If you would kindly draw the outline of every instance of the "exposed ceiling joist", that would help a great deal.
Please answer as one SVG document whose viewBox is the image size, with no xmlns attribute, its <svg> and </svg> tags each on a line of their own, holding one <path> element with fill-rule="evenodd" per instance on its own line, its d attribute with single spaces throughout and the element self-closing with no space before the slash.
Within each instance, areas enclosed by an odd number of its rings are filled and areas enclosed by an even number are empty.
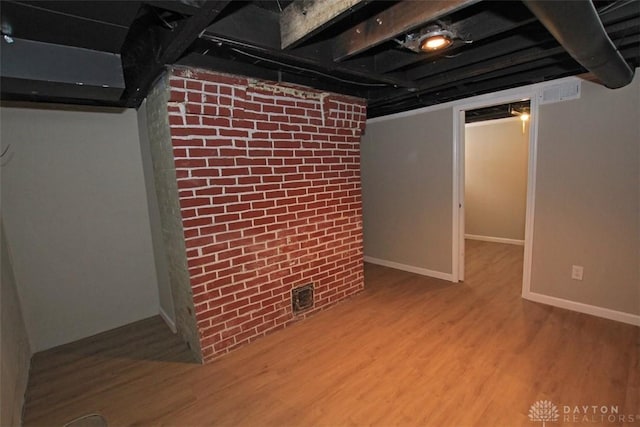
<svg viewBox="0 0 640 427">
<path fill-rule="evenodd" d="M 575 62 L 568 56 L 568 61 L 556 63 L 547 67 L 536 64 L 531 70 L 521 71 L 517 73 L 480 81 L 473 79 L 466 83 L 453 84 L 450 88 L 433 93 L 414 94 L 403 99 L 375 106 L 368 106 L 368 117 L 376 117 L 421 107 L 429 106 L 458 99 L 481 94 L 498 90 L 506 89 L 524 84 L 529 84 L 534 80 L 538 82 L 546 80 L 541 75 L 554 76 L 550 78 L 559 78 L 576 73 L 570 65 L 575 66 Z"/>
<path fill-rule="evenodd" d="M 357 97 L 365 97 L 367 87 L 359 86 L 338 81 L 330 81 L 311 75 L 304 75 L 297 73 L 292 73 L 280 70 L 276 67 L 272 68 L 265 67 L 260 64 L 254 65 L 228 59 L 223 59 L 218 56 L 206 55 L 202 55 L 195 53 L 191 53 L 180 60 L 177 65 L 209 69 L 213 69 L 220 72 L 273 81 L 284 81 L 295 84 L 312 87 L 324 91 L 342 93 Z"/>
<path fill-rule="evenodd" d="M 2 46 L 2 99 L 13 99 L 127 107 L 137 107 L 157 78 L 170 65 L 197 67 L 244 76 L 310 86 L 322 90 L 367 98 L 369 116 L 396 112 L 489 92 L 586 72 L 585 68 L 570 56 L 522 1 L 439 0 L 247 0 L 225 1 L 203 0 L 130 0 L 125 4 L 118 0 L 90 2 L 11 0 L 2 2 L 2 40 L 13 47 Z M 577 3 L 594 3 L 598 17 L 591 10 L 590 20 L 601 19 L 608 37 L 631 68 L 640 67 L 640 0 L 586 0 Z M 99 55 L 62 55 L 47 51 L 41 66 L 33 67 L 40 52 L 30 51 L 15 60 L 4 58 L 10 51 L 21 48 L 21 41 L 39 42 L 64 47 L 84 48 Z M 440 26 L 451 33 L 452 43 L 444 50 L 417 53 L 416 47 L 428 26 Z M 112 54 L 110 64 L 121 65 L 123 83 L 106 81 L 101 76 L 111 68 L 99 62 L 105 53 Z M 566 12 L 557 28 L 582 26 L 585 22 Z M 580 6 L 573 0 L 554 0 L 550 7 L 571 8 Z M 595 38 L 581 31 L 577 37 L 593 47 Z M 11 66 L 20 65 L 21 69 L 10 71 Z M 604 59 L 605 67 L 613 62 Z"/>
<path fill-rule="evenodd" d="M 538 49 L 552 49 L 554 38 L 550 35 L 537 36 L 535 29 L 530 26 L 525 34 L 517 34 L 503 38 L 492 43 L 479 46 L 467 52 L 462 52 L 454 57 L 432 63 L 421 64 L 401 74 L 410 80 L 419 80 L 432 76 L 450 72 L 458 68 L 482 63 L 494 58 L 538 47 Z M 635 20 L 629 19 L 610 24 L 604 19 L 607 31 L 611 34 L 623 34 L 624 39 L 621 43 L 627 43 L 634 38 L 640 30 Z"/>
<path fill-rule="evenodd" d="M 230 2 L 229 0 L 219 1 L 210 0 L 203 4 L 198 12 L 192 16 L 172 24 L 167 23 L 170 28 L 163 26 L 150 26 L 148 20 L 143 17 L 133 24 L 122 51 L 125 79 L 127 88 L 123 98 L 128 107 L 137 107 L 141 103 L 151 85 L 164 69 L 164 65 L 174 63 L 185 53 L 187 49 Z"/>
<path fill-rule="evenodd" d="M 392 76 L 370 72 L 374 65 L 368 60 L 365 64 L 337 63 L 332 60 L 330 41 L 324 41 L 307 44 L 294 49 L 284 50 L 279 49 L 279 22 L 277 13 L 251 4 L 247 4 L 230 14 L 226 14 L 208 27 L 199 37 L 200 41 L 192 46 L 194 51 L 205 52 L 209 55 L 218 55 L 229 56 L 224 53 L 231 49 L 240 65 L 247 62 L 266 67 L 274 67 L 279 64 L 284 72 L 290 71 L 290 75 L 294 73 L 312 75 L 329 83 L 354 81 L 353 85 L 360 89 L 370 87 L 413 87 L 412 83 L 402 78 L 402 72 Z"/>
<path fill-rule="evenodd" d="M 477 2 L 479 0 L 432 0 L 418 2 L 410 1 L 397 3 L 386 10 L 346 31 L 336 38 L 334 49 L 334 59 L 340 61 L 360 53 L 377 45 L 391 39 L 396 36 L 410 31 L 422 25 Z"/>
<path fill-rule="evenodd" d="M 469 68 L 463 68 L 429 77 L 421 82 L 415 94 L 419 94 L 449 85 L 454 81 L 463 81 L 467 79 L 486 77 L 491 77 L 491 73 L 504 70 L 506 68 L 529 63 L 563 53 L 564 49 L 561 47 L 556 47 L 552 49 L 541 49 L 536 47 L 510 55 L 502 56 L 483 62 L 477 67 Z M 403 94 L 394 96 L 382 96 L 379 100 L 375 100 L 369 104 L 373 107 L 381 104 L 392 103 L 408 96 Z"/>
<path fill-rule="evenodd" d="M 271 50 L 280 50 L 280 40 L 279 17 L 278 13 L 257 6 L 253 4 L 248 4 L 230 13 L 226 13 L 210 25 L 201 36 L 212 35 L 217 35 L 253 46 L 264 48 Z"/>
<path fill-rule="evenodd" d="M 363 6 L 366 2 L 362 0 L 298 0 L 286 7 L 280 15 L 281 43 L 282 49 L 291 48 L 312 36 L 335 22 L 345 15 L 351 12 L 357 7 Z"/>
<path fill-rule="evenodd" d="M 200 9 L 202 2 L 191 2 L 179 0 L 145 0 L 146 3 L 151 5 L 157 7 L 190 16 L 196 14 Z"/>
<path fill-rule="evenodd" d="M 102 2 L 63 2 L 59 1 L 33 2 L 0 1 L 0 12 L 2 23 L 2 34 L 8 34 L 13 37 L 62 45 L 73 46 L 93 50 L 120 53 L 129 28 L 140 5 L 135 2 L 120 2 L 121 7 L 115 8 Z"/>
<path fill-rule="evenodd" d="M 437 61 L 434 63 L 428 63 L 414 67 L 405 73 L 410 79 L 421 79 L 450 72 L 469 64 L 479 64 L 484 63 L 493 58 L 504 57 L 529 49 L 536 49 L 543 50 L 547 49 L 550 44 L 554 44 L 554 39 L 549 36 L 538 41 L 532 41 L 528 38 L 519 34 L 514 35 L 484 46 L 480 46 L 475 49 L 468 52 L 462 52 L 456 57 L 449 58 L 445 61 Z"/>
<path fill-rule="evenodd" d="M 457 93 L 462 90 L 466 96 L 471 96 L 494 91 L 494 86 L 501 90 L 506 89 L 524 84 L 529 84 L 533 81 L 538 82 L 574 75 L 584 71 L 582 67 L 575 68 L 577 64 L 567 54 L 564 61 L 555 61 L 552 65 L 548 65 L 549 60 L 545 59 L 535 63 L 521 65 L 513 68 L 518 71 L 515 75 L 504 72 L 495 75 L 491 78 L 480 80 L 472 79 L 456 87 L 452 87 L 448 89 L 440 91 L 434 103 L 445 102 L 455 99 L 459 99 Z M 551 77 L 541 78 L 540 75 Z"/>
<path fill-rule="evenodd" d="M 368 103 L 368 116 L 374 117 L 454 100 L 524 85 L 565 77 L 571 75 L 582 74 L 586 71 L 567 54 L 560 55 L 556 61 L 547 58 L 531 63 L 527 63 L 494 72 L 477 77 L 472 77 L 462 81 L 452 81 L 446 88 L 442 87 L 427 91 L 408 94 L 403 98 L 385 99 L 379 99 L 376 104 Z M 630 40 L 628 46 L 623 46 L 620 51 L 625 57 L 632 57 L 636 55 L 640 46 L 637 40 Z"/>
<path fill-rule="evenodd" d="M 284 69 L 295 70 L 303 73 L 326 77 L 330 80 L 347 82 L 364 87 L 384 86 L 411 88 L 414 84 L 397 76 L 380 75 L 347 67 L 340 64 L 320 62 L 315 58 L 310 58 L 296 55 L 288 51 L 276 51 L 256 46 L 252 46 L 240 41 L 225 38 L 206 32 L 200 36 L 201 40 L 212 42 L 221 49 L 228 48 L 239 55 L 253 60 L 254 64 L 262 63 L 282 66 Z"/>
</svg>

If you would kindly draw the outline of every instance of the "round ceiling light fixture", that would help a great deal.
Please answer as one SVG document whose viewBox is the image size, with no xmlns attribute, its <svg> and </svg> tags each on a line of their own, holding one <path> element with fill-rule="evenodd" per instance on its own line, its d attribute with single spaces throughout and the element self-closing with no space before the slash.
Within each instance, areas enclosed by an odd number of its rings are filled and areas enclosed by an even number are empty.
<svg viewBox="0 0 640 427">
<path fill-rule="evenodd" d="M 393 39 L 403 47 L 418 53 L 441 51 L 456 43 L 454 42 L 460 39 L 453 30 L 447 28 L 446 23 L 438 22 L 428 26 L 417 32 L 406 34 L 403 40 Z M 470 41 L 463 40 L 464 43 L 470 43 Z"/>
<path fill-rule="evenodd" d="M 445 49 L 452 44 L 454 36 L 452 32 L 442 29 L 434 30 L 421 35 L 420 40 L 420 50 L 427 52 Z"/>
</svg>

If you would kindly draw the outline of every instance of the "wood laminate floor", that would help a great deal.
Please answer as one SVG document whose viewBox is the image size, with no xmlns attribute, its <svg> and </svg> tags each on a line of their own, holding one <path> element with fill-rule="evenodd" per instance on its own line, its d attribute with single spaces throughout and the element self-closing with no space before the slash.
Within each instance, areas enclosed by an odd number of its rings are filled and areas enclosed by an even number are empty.
<svg viewBox="0 0 640 427">
<path fill-rule="evenodd" d="M 191 363 L 187 350 L 157 317 L 34 355 L 23 424 L 60 426 L 82 415 L 95 412 L 105 417 L 110 426 L 128 425 L 331 426 L 356 425 L 459 426 L 542 426 L 527 419 L 529 408 L 537 400 L 550 400 L 559 407 L 560 421 L 546 426 L 640 425 L 639 328 L 521 300 L 522 247 L 467 241 L 467 282 L 454 284 L 374 265 L 365 265 L 366 291 L 306 320 L 235 351 L 206 366 Z M 564 406 L 618 406 L 616 422 L 600 418 L 600 410 L 576 422 L 564 420 Z M 629 415 L 639 418 L 630 423 Z"/>
</svg>

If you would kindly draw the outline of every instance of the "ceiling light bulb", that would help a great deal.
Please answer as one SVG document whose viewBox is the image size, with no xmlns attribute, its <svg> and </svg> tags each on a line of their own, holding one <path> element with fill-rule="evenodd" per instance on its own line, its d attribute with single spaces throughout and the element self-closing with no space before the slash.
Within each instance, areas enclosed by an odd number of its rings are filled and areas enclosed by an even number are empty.
<svg viewBox="0 0 640 427">
<path fill-rule="evenodd" d="M 445 35 L 434 35 L 423 40 L 420 47 L 423 51 L 443 49 L 451 44 L 451 39 Z"/>
<path fill-rule="evenodd" d="M 520 120 L 524 121 L 522 122 L 528 121 L 530 117 L 528 113 L 522 113 L 520 116 Z"/>
</svg>

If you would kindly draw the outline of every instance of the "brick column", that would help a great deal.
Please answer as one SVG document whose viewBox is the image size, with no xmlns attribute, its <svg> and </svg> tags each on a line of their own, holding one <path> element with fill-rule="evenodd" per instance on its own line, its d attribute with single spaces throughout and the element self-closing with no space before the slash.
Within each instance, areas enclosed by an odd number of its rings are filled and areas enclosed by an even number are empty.
<svg viewBox="0 0 640 427">
<path fill-rule="evenodd" d="M 170 77 L 171 95 L 168 110 L 189 272 L 203 357 L 207 361 L 363 290 L 362 220 L 359 151 L 360 136 L 365 126 L 366 108 L 363 100 L 294 86 L 223 75 L 192 69 L 175 69 Z M 313 308 L 294 316 L 291 305 L 291 289 L 313 282 L 315 291 Z"/>
</svg>

